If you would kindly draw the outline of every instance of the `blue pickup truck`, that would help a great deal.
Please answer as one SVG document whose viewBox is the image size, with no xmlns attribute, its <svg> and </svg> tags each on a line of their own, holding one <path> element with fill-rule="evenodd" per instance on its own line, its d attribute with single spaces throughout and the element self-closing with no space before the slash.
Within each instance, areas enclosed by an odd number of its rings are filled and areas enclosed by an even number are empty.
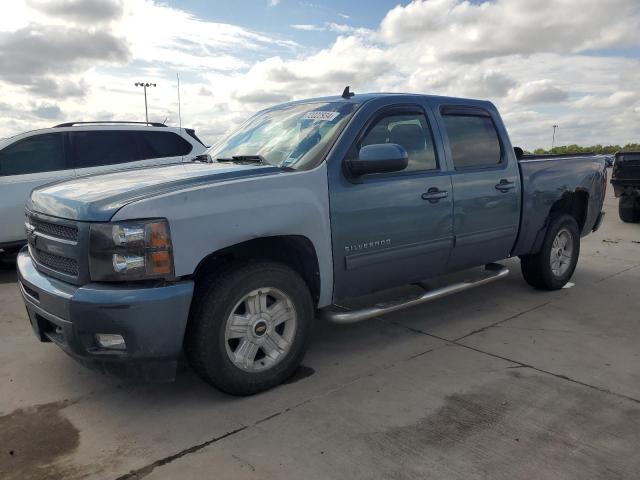
<svg viewBox="0 0 640 480">
<path fill-rule="evenodd" d="M 488 101 L 409 94 L 352 94 L 348 89 L 340 96 L 292 102 L 261 111 L 190 164 L 147 168 L 80 178 L 35 189 L 26 206 L 27 245 L 17 257 L 20 287 L 33 328 L 40 341 L 55 343 L 80 362 L 105 372 L 148 379 L 172 380 L 183 353 L 202 379 L 231 394 L 251 394 L 277 385 L 291 375 L 302 360 L 315 318 L 323 317 L 336 322 L 354 322 L 429 301 L 504 277 L 508 269 L 494 262 L 518 255 L 524 279 L 536 289 L 559 289 L 571 278 L 578 260 L 581 238 L 600 226 L 606 183 L 604 156 L 527 157 L 512 146 L 496 107 Z M 345 302 L 370 293 L 409 284 L 425 284 L 422 280 L 477 267 L 481 270 L 472 280 L 455 282 L 406 298 L 355 309 L 337 308 Z"/>
</svg>

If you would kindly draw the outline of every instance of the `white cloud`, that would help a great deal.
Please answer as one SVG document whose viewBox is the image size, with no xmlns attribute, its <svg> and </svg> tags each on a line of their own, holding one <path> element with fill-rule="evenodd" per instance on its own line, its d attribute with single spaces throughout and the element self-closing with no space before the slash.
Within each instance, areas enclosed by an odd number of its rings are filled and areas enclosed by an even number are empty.
<svg viewBox="0 0 640 480">
<path fill-rule="evenodd" d="M 355 27 L 345 24 L 340 24 L 333 22 L 326 22 L 322 25 L 314 24 L 293 24 L 289 26 L 295 30 L 310 31 L 329 31 L 345 35 L 345 34 L 370 35 L 374 35 L 374 32 L 369 29 Z"/>
<path fill-rule="evenodd" d="M 308 51 L 290 39 L 253 31 L 237 25 L 211 22 L 157 0 L 105 0 L 103 13 L 84 7 L 99 0 L 26 0 L 13 2 L 0 18 L 0 109 L 7 120 L 0 125 L 0 136 L 52 123 L 45 116 L 62 116 L 66 120 L 106 118 L 139 120 L 144 113 L 142 95 L 132 85 L 137 80 L 155 81 L 159 87 L 148 91 L 150 119 L 177 123 L 176 70 L 181 73 L 183 125 L 192 126 L 209 143 L 253 112 L 272 103 L 314 96 L 338 94 L 347 83 L 355 91 L 403 91 L 491 99 L 500 108 L 514 143 L 529 148 L 549 145 L 553 123 L 559 125 L 559 142 L 584 144 L 637 142 L 640 117 L 640 59 L 598 52 L 619 48 L 640 48 L 640 3 L 636 0 L 538 0 L 497 0 L 481 3 L 458 0 L 418 0 L 392 8 L 374 30 L 333 22 L 291 25 L 291 34 L 300 37 L 299 30 L 335 32 L 337 38 L 323 49 Z M 40 49 L 23 40 L 27 31 L 36 36 L 50 31 L 80 34 L 87 45 L 62 47 L 66 35 L 45 35 L 50 44 Z M 97 41 L 98 34 L 107 35 L 114 43 Z M 7 45 L 18 49 L 5 55 Z"/>
<path fill-rule="evenodd" d="M 466 62 L 481 59 L 507 55 L 549 52 L 582 52 L 588 50 L 638 44 L 638 29 L 640 25 L 640 3 L 634 0 L 578 0 L 570 1 L 544 0 L 501 0 L 479 3 L 455 0 L 415 0 L 406 6 L 398 5 L 389 12 L 381 23 L 380 33 L 383 39 L 391 44 L 421 41 L 426 49 L 436 57 Z"/>
<path fill-rule="evenodd" d="M 290 27 L 297 30 L 308 31 L 324 31 L 325 27 L 320 25 L 310 24 L 291 24 Z"/>
</svg>

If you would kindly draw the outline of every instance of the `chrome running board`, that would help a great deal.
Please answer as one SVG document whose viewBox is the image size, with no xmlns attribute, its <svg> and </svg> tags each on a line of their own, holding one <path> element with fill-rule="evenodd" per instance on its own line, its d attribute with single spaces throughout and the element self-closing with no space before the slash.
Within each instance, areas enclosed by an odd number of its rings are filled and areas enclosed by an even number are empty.
<svg viewBox="0 0 640 480">
<path fill-rule="evenodd" d="M 419 295 L 385 303 L 380 303 L 373 306 L 357 310 L 353 310 L 341 311 L 333 310 L 329 307 L 320 311 L 320 317 L 335 323 L 347 324 L 362 321 L 410 307 L 433 301 L 444 297 L 453 294 L 492 282 L 509 275 L 509 269 L 499 264 L 493 263 L 485 266 L 484 276 L 476 280 L 467 280 L 431 290 Z"/>
</svg>

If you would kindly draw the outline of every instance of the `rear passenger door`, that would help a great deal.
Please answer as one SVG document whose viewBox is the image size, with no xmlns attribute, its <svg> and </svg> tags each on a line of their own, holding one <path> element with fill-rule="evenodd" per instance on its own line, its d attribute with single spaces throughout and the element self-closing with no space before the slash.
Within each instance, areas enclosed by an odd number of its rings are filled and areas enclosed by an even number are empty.
<svg viewBox="0 0 640 480">
<path fill-rule="evenodd" d="M 505 131 L 496 113 L 483 108 L 467 106 L 441 106 L 439 111 L 448 159 L 452 169 L 454 208 L 453 224 L 454 244 L 447 270 L 455 270 L 488 263 L 508 257 L 517 237 L 520 214 L 520 183 L 517 163 L 512 155 L 507 154 L 509 146 L 503 144 L 498 128 Z"/>
<path fill-rule="evenodd" d="M 73 169 L 66 157 L 65 138 L 64 132 L 31 135 L 17 141 L 0 150 L 0 243 L 7 243 L 26 239 L 24 223 L 24 216 L 25 202 L 33 189 L 39 186 L 73 176 Z"/>
<path fill-rule="evenodd" d="M 70 133 L 70 142 L 77 175 L 102 173 L 115 170 L 181 162 L 182 156 L 191 151 L 191 144 L 173 132 L 167 132 L 132 130 L 84 130 Z"/>
</svg>

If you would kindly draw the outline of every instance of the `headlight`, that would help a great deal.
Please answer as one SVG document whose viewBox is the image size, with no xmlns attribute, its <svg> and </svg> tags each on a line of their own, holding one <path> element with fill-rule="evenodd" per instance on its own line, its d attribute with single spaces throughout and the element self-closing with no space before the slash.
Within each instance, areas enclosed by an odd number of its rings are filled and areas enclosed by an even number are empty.
<svg viewBox="0 0 640 480">
<path fill-rule="evenodd" d="M 161 278 L 172 279 L 174 272 L 171 239 L 167 220 L 141 220 L 115 223 L 97 224 L 92 224 L 90 228 L 89 265 L 91 281 L 118 281 L 141 280 Z"/>
</svg>

